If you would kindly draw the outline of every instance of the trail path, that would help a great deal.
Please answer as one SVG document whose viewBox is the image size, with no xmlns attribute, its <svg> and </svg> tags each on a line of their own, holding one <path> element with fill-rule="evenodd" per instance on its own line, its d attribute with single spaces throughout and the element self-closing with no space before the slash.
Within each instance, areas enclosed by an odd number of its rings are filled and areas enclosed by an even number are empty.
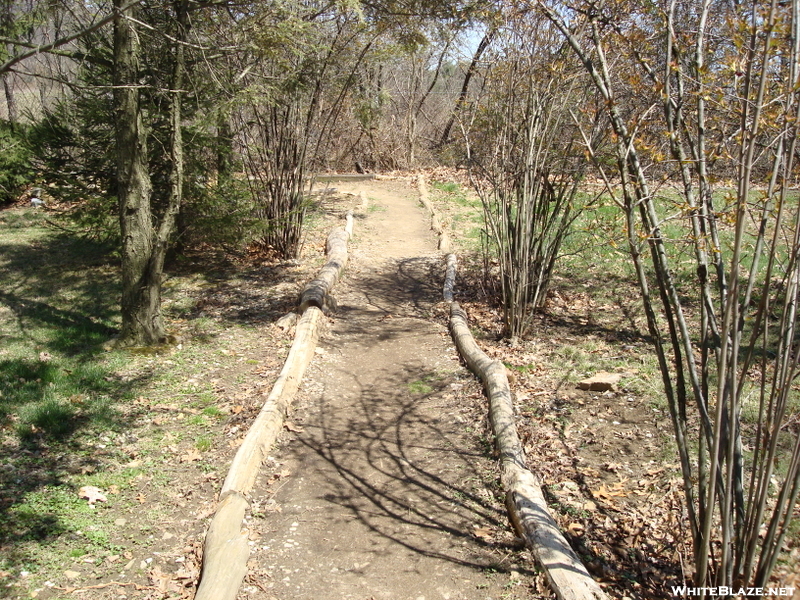
<svg viewBox="0 0 800 600">
<path fill-rule="evenodd" d="M 254 498 L 271 498 L 250 563 L 253 575 L 244 585 L 239 598 L 318 600 L 470 600 L 530 598 L 527 567 L 518 565 L 521 555 L 500 544 L 483 541 L 480 533 L 507 531 L 505 512 L 490 490 L 496 479 L 494 464 L 480 444 L 481 425 L 472 406 L 456 398 L 458 390 L 471 385 L 471 377 L 460 365 L 445 326 L 429 318 L 440 300 L 443 264 L 414 188 L 401 182 L 378 181 L 340 185 L 340 189 L 365 190 L 375 208 L 357 222 L 348 270 L 334 291 L 339 307 L 330 330 L 324 337 L 289 420 L 293 423 L 274 455 L 273 474 L 268 471 Z"/>
</svg>

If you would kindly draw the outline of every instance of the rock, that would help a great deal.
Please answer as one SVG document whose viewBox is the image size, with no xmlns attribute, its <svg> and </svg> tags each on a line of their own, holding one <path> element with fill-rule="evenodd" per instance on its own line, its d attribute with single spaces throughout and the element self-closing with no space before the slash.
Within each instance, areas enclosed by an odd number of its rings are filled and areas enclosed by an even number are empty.
<svg viewBox="0 0 800 600">
<path fill-rule="evenodd" d="M 577 388 L 582 390 L 597 391 L 603 392 L 612 390 L 617 383 L 621 380 L 624 374 L 620 373 L 612 373 L 601 371 L 596 373 L 593 377 L 580 381 L 577 385 Z"/>
</svg>

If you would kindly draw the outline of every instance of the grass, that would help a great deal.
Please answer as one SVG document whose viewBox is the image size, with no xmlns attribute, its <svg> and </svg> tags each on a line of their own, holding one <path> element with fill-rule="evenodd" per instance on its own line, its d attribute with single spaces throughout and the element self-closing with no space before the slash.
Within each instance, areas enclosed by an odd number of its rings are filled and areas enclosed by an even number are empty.
<svg viewBox="0 0 800 600">
<path fill-rule="evenodd" d="M 479 252 L 482 246 L 483 216 L 483 209 L 480 199 L 474 194 L 463 189 L 458 183 L 434 180 L 430 184 L 433 198 L 437 203 L 437 208 L 442 214 L 445 224 L 449 223 L 451 230 L 459 233 L 453 237 L 465 252 Z"/>
<path fill-rule="evenodd" d="M 78 488 L 87 485 L 124 491 L 143 471 L 136 469 L 109 470 L 105 463 L 126 464 L 131 458 L 121 451 L 121 437 L 131 426 L 130 404 L 153 373 L 141 368 L 154 363 L 153 357 L 138 358 L 121 352 L 106 352 L 103 347 L 118 327 L 119 277 L 110 247 L 55 230 L 45 222 L 45 213 L 29 209 L 0 211 L 0 338 L 0 549 L 0 571 L 46 573 L 65 559 L 114 551 L 113 536 L 119 534 L 101 502 L 94 507 L 78 497 Z M 112 498 L 119 509 L 120 497 Z"/>
<path fill-rule="evenodd" d="M 411 393 L 416 394 L 426 395 L 432 393 L 433 389 L 431 385 L 425 381 L 418 380 L 408 384 L 408 388 Z"/>
<path fill-rule="evenodd" d="M 0 293 L 0 518 L 0 571 L 45 571 L 63 558 L 115 551 L 110 535 L 114 525 L 104 518 L 104 508 L 80 499 L 77 490 L 82 485 L 111 485 L 108 473 L 93 473 L 94 442 L 102 435 L 107 439 L 128 427 L 126 418 L 118 409 L 118 404 L 131 399 L 140 381 L 119 378 L 116 372 L 131 360 L 120 352 L 105 352 L 101 345 L 111 337 L 118 326 L 115 302 L 119 294 L 118 277 L 107 246 L 70 236 L 47 226 L 43 212 L 29 210 L 5 210 L 0 215 L 0 279 L 5 283 Z M 127 476 L 113 478 L 117 486 L 127 485 Z"/>
<path fill-rule="evenodd" d="M 0 407 L 0 598 L 28 597 L 49 582 L 74 587 L 117 576 L 134 555 L 133 576 L 142 558 L 160 555 L 178 540 L 192 542 L 197 533 L 192 516 L 201 504 L 199 487 L 210 493 L 227 464 L 229 447 L 219 443 L 227 419 L 259 399 L 262 384 L 276 375 L 290 343 L 266 326 L 293 304 L 297 285 L 306 275 L 306 267 L 272 261 L 241 264 L 222 254 L 188 254 L 167 273 L 162 306 L 169 325 L 181 342 L 159 353 L 107 352 L 102 347 L 119 328 L 119 273 L 115 248 L 77 237 L 46 223 L 55 213 L 22 209 L 0 210 Z M 77 491 L 88 484 L 100 488 L 109 500 L 91 508 Z M 335 216 L 337 224 L 341 207 L 319 209 L 320 228 Z M 81 578 L 65 581 L 64 570 L 81 571 Z M 309 232 L 316 244 L 328 231 Z M 161 541 L 166 529 L 175 533 L 175 540 Z M 106 566 L 105 556 L 127 555 Z"/>
<path fill-rule="evenodd" d="M 129 386 L 113 377 L 114 370 L 126 360 L 120 353 L 104 352 L 101 346 L 116 330 L 115 300 L 119 293 L 114 267 L 108 262 L 108 248 L 85 240 L 74 239 L 45 227 L 38 213 L 30 209 L 26 211 L 4 211 L 0 226 L 0 277 L 4 282 L 0 298 L 0 419 L 7 427 L 12 426 L 23 437 L 63 437 L 82 427 L 92 425 L 105 426 L 115 418 L 108 401 L 109 394 L 124 395 Z M 86 277 L 86 269 L 90 269 L 94 276 Z"/>
</svg>

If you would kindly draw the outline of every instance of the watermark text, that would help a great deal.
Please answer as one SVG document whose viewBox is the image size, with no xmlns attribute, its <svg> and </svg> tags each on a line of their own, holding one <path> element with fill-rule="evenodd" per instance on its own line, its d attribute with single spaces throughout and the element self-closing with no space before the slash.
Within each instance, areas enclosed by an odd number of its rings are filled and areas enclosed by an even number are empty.
<svg viewBox="0 0 800 600">
<path fill-rule="evenodd" d="M 696 596 L 746 596 L 750 597 L 755 596 L 774 596 L 791 597 L 794 593 L 795 587 L 744 587 L 736 588 L 727 586 L 709 587 L 672 586 L 672 595 L 685 597 Z"/>
</svg>

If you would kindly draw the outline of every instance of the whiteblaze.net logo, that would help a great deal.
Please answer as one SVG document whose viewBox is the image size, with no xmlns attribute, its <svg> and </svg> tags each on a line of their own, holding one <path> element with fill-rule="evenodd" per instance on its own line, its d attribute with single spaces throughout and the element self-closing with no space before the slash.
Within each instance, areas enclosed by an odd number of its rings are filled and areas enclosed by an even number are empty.
<svg viewBox="0 0 800 600">
<path fill-rule="evenodd" d="M 712 587 L 702 587 L 672 586 L 672 595 L 681 597 L 726 596 L 744 596 L 748 597 L 759 596 L 774 596 L 791 597 L 794 593 L 795 587 L 745 587 L 735 588 L 726 586 Z"/>
</svg>

